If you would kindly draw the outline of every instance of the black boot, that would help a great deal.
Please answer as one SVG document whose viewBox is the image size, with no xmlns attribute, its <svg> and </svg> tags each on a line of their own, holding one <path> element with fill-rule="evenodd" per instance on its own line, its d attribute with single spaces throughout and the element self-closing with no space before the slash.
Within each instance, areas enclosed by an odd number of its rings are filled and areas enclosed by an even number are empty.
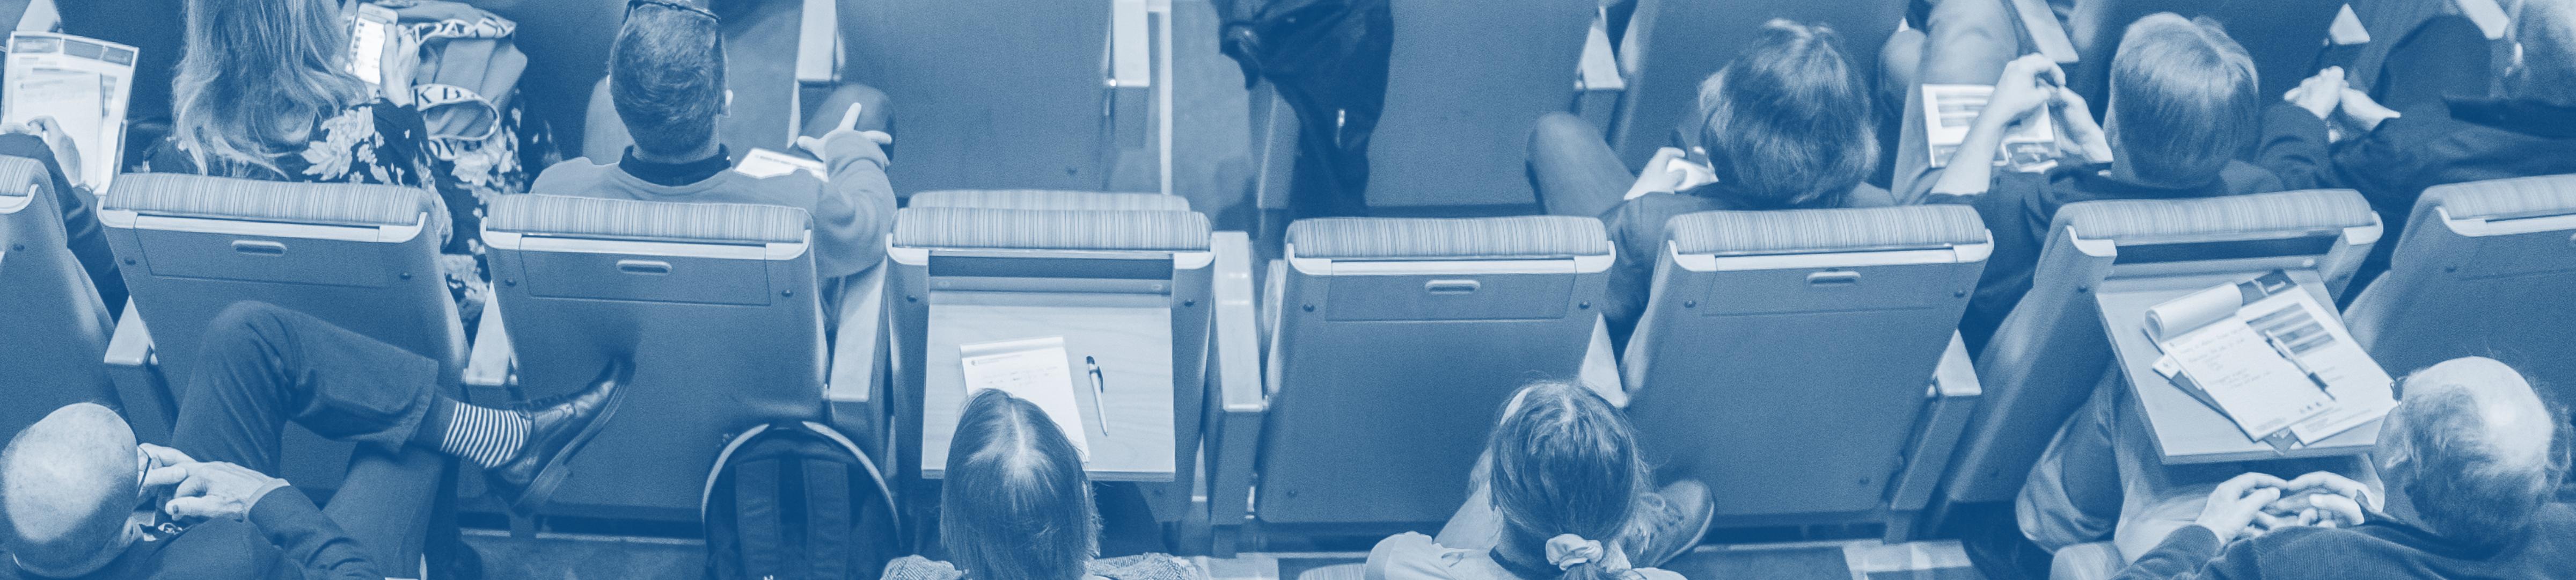
<svg viewBox="0 0 2576 580">
<path fill-rule="evenodd" d="M 567 462 L 606 425 L 623 398 L 624 391 L 620 387 L 631 380 L 633 365 L 629 359 L 619 358 L 611 361 L 589 387 L 576 392 L 527 403 L 509 409 L 530 421 L 530 431 L 517 454 L 502 464 L 485 469 L 487 483 L 498 497 L 506 502 L 510 510 L 521 515 L 531 515 L 544 505 L 571 473 Z"/>
</svg>

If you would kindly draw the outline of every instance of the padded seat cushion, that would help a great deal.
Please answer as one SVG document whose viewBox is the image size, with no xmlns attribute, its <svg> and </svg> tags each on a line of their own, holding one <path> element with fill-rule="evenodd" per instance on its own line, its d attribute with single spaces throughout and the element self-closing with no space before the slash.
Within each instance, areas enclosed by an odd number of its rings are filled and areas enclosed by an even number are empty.
<svg viewBox="0 0 2576 580">
<path fill-rule="evenodd" d="M 1698 212 L 1673 217 L 1666 224 L 1667 236 L 1681 254 L 1774 254 L 1946 247 L 1987 243 L 1990 235 L 1975 209 L 1964 205 L 1928 205 L 1878 208 Z"/>
<path fill-rule="evenodd" d="M 1210 225 L 1203 214 L 1185 211 L 1038 210 L 941 207 L 911 207 L 898 212 L 892 243 L 897 247 L 1050 250 L 1147 251 L 1196 252 L 1210 250 Z"/>
<path fill-rule="evenodd" d="M 2056 214 L 2051 231 L 2072 226 L 2082 237 L 2093 239 L 2219 235 L 2265 232 L 2330 230 L 2371 225 L 2377 220 L 2366 200 L 2353 190 L 2320 189 L 2213 198 L 2158 200 L 2112 200 L 2081 202 L 2067 205 Z"/>
<path fill-rule="evenodd" d="M 1179 196 L 1154 193 L 1121 193 L 1063 190 L 1018 189 L 1014 190 L 944 190 L 915 193 L 910 199 L 909 207 L 920 208 L 939 207 L 1046 210 L 1190 211 L 1188 199 Z"/>
<path fill-rule="evenodd" d="M 435 209 L 436 198 L 430 190 L 400 186 L 330 183 L 294 183 L 167 173 L 136 173 L 119 176 L 108 195 L 102 196 L 102 209 L 131 211 L 154 215 L 363 226 L 405 226 L 421 223 L 421 213 Z"/>
<path fill-rule="evenodd" d="M 747 204 L 656 202 L 526 194 L 499 196 L 492 201 L 484 226 L 486 230 L 547 235 L 694 242 L 779 243 L 804 242 L 808 216 L 802 208 Z"/>
<path fill-rule="evenodd" d="M 1595 218 L 1560 216 L 1521 216 L 1485 218 L 1323 218 L 1296 221 L 1289 227 L 1286 238 L 1299 258 L 1362 260 L 1479 259 L 1535 259 L 1609 255 L 1613 250 L 1602 223 Z"/>
<path fill-rule="evenodd" d="M 48 184 L 50 180 L 41 163 L 32 159 L 16 157 L 0 156 L 0 197 L 26 197 L 32 195 L 40 188 Z"/>
<path fill-rule="evenodd" d="M 2458 219 L 2486 218 L 2501 219 L 2562 215 L 2576 212 L 2576 174 L 2569 174 L 2483 181 L 2435 186 L 2426 190 L 2418 206 L 2446 208 L 2451 217 Z"/>
</svg>

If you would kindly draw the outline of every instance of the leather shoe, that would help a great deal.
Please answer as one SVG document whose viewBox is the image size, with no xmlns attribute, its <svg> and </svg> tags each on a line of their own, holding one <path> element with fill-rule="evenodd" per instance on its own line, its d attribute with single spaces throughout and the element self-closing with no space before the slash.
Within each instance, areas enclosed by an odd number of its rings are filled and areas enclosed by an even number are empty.
<svg viewBox="0 0 2576 580">
<path fill-rule="evenodd" d="M 611 361 L 588 387 L 579 391 L 523 404 L 509 409 L 530 421 L 530 430 L 518 453 L 500 465 L 485 470 L 487 483 L 512 511 L 524 515 L 532 515 L 549 501 L 551 496 L 570 475 L 569 460 L 583 446 L 598 435 L 622 402 L 624 391 L 620 386 L 631 381 L 633 362 L 624 358 L 618 358 Z"/>
<path fill-rule="evenodd" d="M 1659 567 L 1687 553 L 1699 543 L 1707 533 L 1714 520 L 1714 506 L 1708 488 L 1696 481 L 1681 481 L 1669 485 L 1641 499 L 1623 545 L 1635 567 Z"/>
</svg>

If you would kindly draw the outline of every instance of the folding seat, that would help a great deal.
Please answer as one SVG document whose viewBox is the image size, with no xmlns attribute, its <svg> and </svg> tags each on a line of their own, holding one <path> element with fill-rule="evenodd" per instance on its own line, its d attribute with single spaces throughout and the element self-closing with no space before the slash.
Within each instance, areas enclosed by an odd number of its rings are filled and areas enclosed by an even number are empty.
<svg viewBox="0 0 2576 580">
<path fill-rule="evenodd" d="M 1884 520 L 1891 541 L 1902 541 L 1936 485 L 1980 390 L 1955 329 L 1993 245 L 1975 211 L 1965 206 L 1941 206 L 1694 213 L 1672 219 L 1665 251 L 1657 257 L 1654 291 L 1622 363 L 1641 446 L 1664 479 L 1696 478 L 1711 488 L 1719 521 L 1735 525 Z"/>
<path fill-rule="evenodd" d="M 1156 521 L 1181 524 L 1205 521 L 1192 505 L 1210 385 L 1209 358 L 1245 344 L 1211 345 L 1210 332 L 1217 306 L 1209 292 L 1214 279 L 1249 279 L 1248 239 L 1239 232 L 1210 233 L 1205 216 L 1192 211 L 1080 209 L 1054 210 L 966 207 L 964 196 L 925 193 L 927 200 L 961 206 L 903 208 L 890 241 L 886 296 L 894 373 L 892 397 L 896 442 L 892 470 L 909 495 L 933 494 L 967 390 L 962 362 L 970 347 L 1020 339 L 1057 339 L 1068 358 L 1079 422 L 1059 421 L 1067 429 L 1084 429 L 1093 481 L 1137 483 Z M 1083 205 L 1078 199 L 1132 199 L 1055 195 L 1054 208 Z M 1029 200 L 994 200 L 982 205 L 1028 207 Z M 1091 367 L 1099 369 L 1097 382 L 1086 382 Z"/>
<path fill-rule="evenodd" d="M 136 173 L 120 176 L 103 199 L 99 215 L 132 297 L 110 340 L 106 361 L 128 422 L 167 434 L 190 376 L 199 368 L 198 349 L 211 324 L 229 307 L 240 302 L 262 302 L 303 313 L 439 362 L 453 378 L 465 363 L 466 337 L 443 274 L 439 251 L 448 217 L 433 191 L 418 188 L 376 185 L 287 183 L 175 174 Z M 284 432 L 280 476 L 319 496 L 332 496 L 351 467 L 350 445 L 329 441 L 291 424 Z M 399 501 L 389 497 L 436 497 L 452 487 L 451 459 L 402 463 L 392 469 L 421 477 L 396 479 L 418 486 L 389 485 L 366 490 L 366 501 Z M 377 546 L 397 553 L 385 561 L 411 561 L 419 546 Z M 403 525 L 389 521 L 343 525 L 355 528 Z"/>
<path fill-rule="evenodd" d="M 1834 2 L 1777 1 L 1746 4 L 1685 0 L 1641 0 L 1613 59 L 1624 88 L 1613 108 L 1584 103 L 1581 113 L 1602 128 L 1628 170 L 1637 172 L 1659 147 L 1670 146 L 1677 126 L 1683 139 L 1697 140 L 1697 96 L 1700 83 L 1746 50 L 1766 22 L 1775 19 L 1828 26 L 1840 35 L 1843 54 L 1864 78 L 1877 78 L 1879 49 L 1904 18 L 1906 0 L 1858 0 Z"/>
<path fill-rule="evenodd" d="M 52 182 L 43 166 L 34 160 L 0 156 L 0 338 L 0 397 L 11 401 L 0 413 L 0 432 L 13 434 L 65 404 L 94 401 L 113 407 L 121 406 L 102 363 L 114 324 L 90 277 L 66 246 L 66 235 Z M 167 425 L 137 425 L 138 436 L 166 442 Z"/>
<path fill-rule="evenodd" d="M 2380 234 L 2379 220 L 2359 194 L 2349 190 L 2310 190 L 2201 199 L 2093 201 L 2067 205 L 2055 216 L 2029 292 L 2005 320 L 1976 363 L 1985 396 L 1969 423 L 1951 471 L 1944 480 L 1942 501 L 1951 504 L 2012 500 L 2051 438 L 2103 380 L 2122 380 L 2106 375 L 2113 357 L 2095 296 L 2098 290 L 2146 285 L 2189 289 L 2233 282 L 2278 269 L 2339 294 Z"/>
<path fill-rule="evenodd" d="M 827 379 L 844 363 L 873 369 L 873 358 L 843 362 L 828 351 L 806 212 L 782 206 L 630 201 L 538 195 L 496 197 L 485 225 L 501 322 L 484 326 L 486 335 L 506 334 L 506 347 L 478 346 L 478 370 L 496 347 L 510 357 L 509 395 L 532 400 L 582 388 L 612 357 L 632 356 L 636 372 L 619 411 L 599 437 L 568 464 L 576 473 L 555 496 L 550 514 L 694 522 L 707 473 L 729 437 L 763 424 L 827 420 Z M 864 342 L 874 339 L 876 315 L 854 294 L 844 299 L 841 336 Z"/>
<path fill-rule="evenodd" d="M 1224 383 L 1219 445 L 1212 448 L 1211 520 L 1229 535 L 1254 520 L 1264 529 L 1380 532 L 1447 519 L 1466 499 L 1469 474 L 1509 393 L 1533 379 L 1577 380 L 1597 326 L 1613 251 L 1599 222 L 1591 218 L 1528 216 L 1460 219 L 1336 218 L 1301 220 L 1290 226 L 1277 292 L 1267 298 L 1282 312 L 1270 340 L 1265 392 L 1243 392 L 1233 380 Z M 1251 329 L 1222 329 L 1220 343 L 1241 342 Z M 1225 373 L 1237 372 L 1236 360 L 1223 362 Z"/>
<path fill-rule="evenodd" d="M 940 2 L 879 2 L 843 7 L 845 30 L 861 80 L 886 92 L 898 116 L 898 162 L 887 170 L 900 195 L 943 189 L 1041 188 L 1045 189 L 1171 192 L 1167 179 L 1172 111 L 1165 82 L 1171 60 L 1169 15 L 1145 0 L 1073 0 L 1046 2 L 1007 0 L 952 0 Z"/>
<path fill-rule="evenodd" d="M 716 138 L 738 157 L 754 147 L 785 151 L 797 135 L 820 135 L 841 118 L 848 105 L 863 99 L 864 89 L 843 84 L 836 0 L 800 0 L 726 3 L 720 28 L 726 39 L 726 86 L 731 90 L 728 114 L 720 119 Z M 601 163 L 617 161 L 634 141 L 614 109 L 607 79 L 603 77 L 588 88 L 580 143 L 582 155 Z M 600 48 L 610 48 L 618 28 L 618 18 L 606 19 L 607 36 Z M 869 102 L 870 107 L 886 106 L 881 102 Z M 533 24 L 522 21 L 523 32 Z M 591 62 L 606 62 L 605 55 Z"/>
<path fill-rule="evenodd" d="M 2576 174 L 2461 183 L 2430 188 L 2418 200 L 2394 253 L 2391 270 L 2360 293 L 2345 313 L 2354 336 L 2392 374 L 2408 373 L 2454 357 L 2487 356 L 2504 362 L 2564 402 L 2576 402 L 2576 305 L 2565 297 L 2576 284 L 2576 252 L 2570 252 L 2571 234 L 2576 234 Z"/>
<path fill-rule="evenodd" d="M 909 200 L 908 207 L 919 208 L 937 207 L 1046 210 L 1181 211 L 1191 211 L 1188 199 L 1182 196 L 1153 193 L 1125 193 L 1063 190 L 942 190 L 915 193 Z"/>
</svg>

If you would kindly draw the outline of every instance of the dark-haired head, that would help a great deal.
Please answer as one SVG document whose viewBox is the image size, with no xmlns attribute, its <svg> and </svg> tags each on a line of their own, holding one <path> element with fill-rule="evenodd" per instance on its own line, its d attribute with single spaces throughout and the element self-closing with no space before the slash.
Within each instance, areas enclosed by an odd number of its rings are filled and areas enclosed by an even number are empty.
<svg viewBox="0 0 2576 580">
<path fill-rule="evenodd" d="M 1699 138 L 1721 180 L 1735 183 L 1733 190 L 1750 198 L 1739 200 L 1758 210 L 1842 206 L 1845 196 L 1876 166 L 1878 154 L 1870 94 L 1861 72 L 1844 56 L 1838 36 L 1826 27 L 1774 20 L 1767 23 L 1744 53 L 1702 83 L 1698 107 L 1704 116 Z"/>
<path fill-rule="evenodd" d="M 941 541 L 953 563 L 977 580 L 1078 580 L 1085 575 L 1085 563 L 1096 554 L 1098 526 L 1089 483 L 1077 450 L 1039 407 L 998 390 L 978 391 L 962 412 L 948 456 L 941 501 Z"/>
<path fill-rule="evenodd" d="M 1559 578 L 1586 580 L 1614 577 L 1618 569 L 1598 560 L 1565 567 L 1545 563 L 1548 542 L 1566 534 L 1600 544 L 1611 559 L 1619 549 L 1615 543 L 1627 528 L 1638 501 L 1651 480 L 1642 457 L 1637 453 L 1634 430 L 1620 413 L 1588 388 L 1569 382 L 1549 381 L 1530 384 L 1517 393 L 1489 438 L 1489 484 L 1494 506 L 1505 522 L 1497 558 L 1523 578 Z"/>
<path fill-rule="evenodd" d="M 612 103 L 638 151 L 660 159 L 676 159 L 706 151 L 713 142 L 718 119 L 726 109 L 726 69 L 718 22 L 709 14 L 661 3 L 639 2 L 632 6 L 611 50 L 609 80 Z"/>
<path fill-rule="evenodd" d="M 2107 136 L 2115 150 L 2115 165 L 2130 178 L 2149 184 L 2173 187 L 2193 187 L 2216 181 L 2227 163 L 2253 144 L 2262 102 L 2257 95 L 2257 76 L 2249 55 L 2214 21 L 2204 18 L 2193 21 L 2172 13 L 2157 13 L 2140 19 L 2129 26 L 2112 61 Z"/>
</svg>

